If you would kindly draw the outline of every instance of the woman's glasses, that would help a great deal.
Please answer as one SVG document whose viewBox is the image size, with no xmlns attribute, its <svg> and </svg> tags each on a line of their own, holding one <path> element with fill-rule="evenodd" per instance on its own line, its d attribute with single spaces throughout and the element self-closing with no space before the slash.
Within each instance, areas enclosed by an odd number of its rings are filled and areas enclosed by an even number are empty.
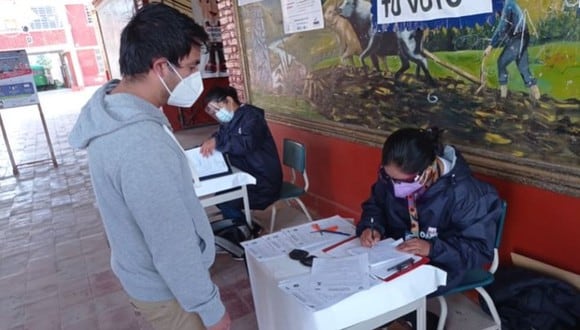
<svg viewBox="0 0 580 330">
<path fill-rule="evenodd" d="M 295 249 L 291 251 L 290 250 L 289 256 L 292 260 L 296 260 L 300 262 L 303 265 L 308 267 L 312 267 L 313 261 L 313 259 L 317 257 L 313 255 L 310 255 L 308 251 L 303 250 L 299 249 Z"/>
<path fill-rule="evenodd" d="M 406 183 L 411 183 L 415 182 L 419 180 L 422 174 L 417 174 L 413 177 L 412 177 L 405 179 L 399 179 L 391 178 L 385 171 L 383 166 L 379 167 L 379 175 L 380 179 L 386 182 L 390 181 L 395 184 Z"/>
</svg>

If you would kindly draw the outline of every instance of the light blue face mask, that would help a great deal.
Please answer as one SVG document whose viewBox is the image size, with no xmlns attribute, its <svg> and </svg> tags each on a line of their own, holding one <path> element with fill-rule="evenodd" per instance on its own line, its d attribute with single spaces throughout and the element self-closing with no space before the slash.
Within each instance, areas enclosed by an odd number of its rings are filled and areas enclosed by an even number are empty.
<svg viewBox="0 0 580 330">
<path fill-rule="evenodd" d="M 226 123 L 230 122 L 233 118 L 234 114 L 226 109 L 224 108 L 220 108 L 215 114 L 216 118 L 221 122 Z"/>
</svg>

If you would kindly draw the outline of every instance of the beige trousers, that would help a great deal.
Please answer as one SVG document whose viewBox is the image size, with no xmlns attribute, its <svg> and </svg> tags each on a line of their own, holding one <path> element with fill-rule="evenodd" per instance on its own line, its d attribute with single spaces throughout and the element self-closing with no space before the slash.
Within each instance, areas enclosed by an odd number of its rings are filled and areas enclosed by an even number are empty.
<svg viewBox="0 0 580 330">
<path fill-rule="evenodd" d="M 152 326 L 156 330 L 204 330 L 206 329 L 198 314 L 184 311 L 177 301 L 175 299 L 167 301 L 155 302 L 146 302 L 130 299 L 136 313 L 142 315 Z"/>
</svg>

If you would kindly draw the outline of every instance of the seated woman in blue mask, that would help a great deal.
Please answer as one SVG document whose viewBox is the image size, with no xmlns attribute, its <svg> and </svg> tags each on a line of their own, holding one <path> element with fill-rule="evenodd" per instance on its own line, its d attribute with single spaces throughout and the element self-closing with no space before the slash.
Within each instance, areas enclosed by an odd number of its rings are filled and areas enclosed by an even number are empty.
<svg viewBox="0 0 580 330">
<path fill-rule="evenodd" d="M 217 87 L 209 91 L 205 99 L 209 103 L 205 110 L 220 122 L 219 130 L 201 145 L 201 151 L 203 155 L 208 155 L 217 150 L 227 155 L 231 165 L 254 176 L 258 180 L 256 184 L 247 186 L 251 209 L 264 209 L 274 202 L 278 200 L 282 184 L 282 172 L 280 158 L 272 135 L 264 115 L 264 110 L 248 104 L 242 104 L 238 98 L 237 91 L 232 87 Z M 242 199 L 217 204 L 225 219 L 233 219 L 240 224 L 245 224 L 245 217 L 242 211 L 243 205 Z"/>
<path fill-rule="evenodd" d="M 399 250 L 430 258 L 430 263 L 448 272 L 447 284 L 431 295 L 438 295 L 458 285 L 467 270 L 483 266 L 492 261 L 497 222 L 501 213 L 501 202 L 495 189 L 491 186 L 476 179 L 458 150 L 450 145 L 442 145 L 440 141 L 441 131 L 436 128 L 425 129 L 403 128 L 390 135 L 384 144 L 382 151 L 382 159 L 377 182 L 372 186 L 370 198 L 363 203 L 361 220 L 357 226 L 357 234 L 360 238 L 362 245 L 369 247 L 384 238 L 391 237 L 395 239 L 403 238 L 404 242 L 398 246 Z"/>
</svg>

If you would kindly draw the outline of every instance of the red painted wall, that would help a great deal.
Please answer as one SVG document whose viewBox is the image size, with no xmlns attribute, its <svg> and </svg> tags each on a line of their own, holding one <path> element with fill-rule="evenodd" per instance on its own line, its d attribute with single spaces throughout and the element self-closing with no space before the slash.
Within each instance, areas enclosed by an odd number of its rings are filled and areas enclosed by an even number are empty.
<svg viewBox="0 0 580 330">
<path fill-rule="evenodd" d="M 106 77 L 105 73 L 99 73 L 98 66 L 96 58 L 94 49 L 86 49 L 84 50 L 78 50 L 77 54 L 79 62 L 83 76 L 85 86 L 89 86 L 100 85 L 106 82 Z"/>
<path fill-rule="evenodd" d="M 72 5 L 65 5 L 68 20 L 71 27 L 71 31 L 75 47 L 93 46 L 97 45 L 96 33 L 95 29 L 96 25 L 96 17 L 93 18 L 94 22 L 93 24 L 87 24 L 87 18 L 85 12 L 85 6 L 80 4 L 76 4 Z"/>
<path fill-rule="evenodd" d="M 26 39 L 27 33 L 7 34 L 0 34 L 0 50 L 21 49 L 29 47 L 35 47 L 64 44 L 66 43 L 66 36 L 64 30 L 48 30 L 44 31 L 33 31 L 29 33 L 32 38 L 32 44 L 28 45 Z"/>
<path fill-rule="evenodd" d="M 580 254 L 577 242 L 580 238 L 580 198 L 558 194 L 529 186 L 479 175 L 481 179 L 494 185 L 502 198 L 508 201 L 508 210 L 500 252 L 502 263 L 509 263 L 509 252 L 516 252 L 580 274 Z M 371 184 L 375 182 L 380 158 L 380 149 L 317 134 L 280 124 L 269 123 L 280 152 L 283 138 L 287 137 L 303 142 L 307 149 L 307 167 L 310 184 L 308 195 L 304 200 L 308 207 L 317 212 L 319 217 L 325 217 L 337 214 L 347 217 L 353 217 L 358 220 L 361 211 L 360 205 L 369 196 Z"/>
<path fill-rule="evenodd" d="M 67 65 L 69 69 L 70 75 L 70 80 L 68 83 L 69 87 L 73 89 L 78 89 L 79 87 L 77 80 L 77 78 L 75 72 L 72 68 L 73 68 L 72 62 L 71 55 L 68 51 L 67 53 L 65 53 L 63 58 Z"/>
</svg>

